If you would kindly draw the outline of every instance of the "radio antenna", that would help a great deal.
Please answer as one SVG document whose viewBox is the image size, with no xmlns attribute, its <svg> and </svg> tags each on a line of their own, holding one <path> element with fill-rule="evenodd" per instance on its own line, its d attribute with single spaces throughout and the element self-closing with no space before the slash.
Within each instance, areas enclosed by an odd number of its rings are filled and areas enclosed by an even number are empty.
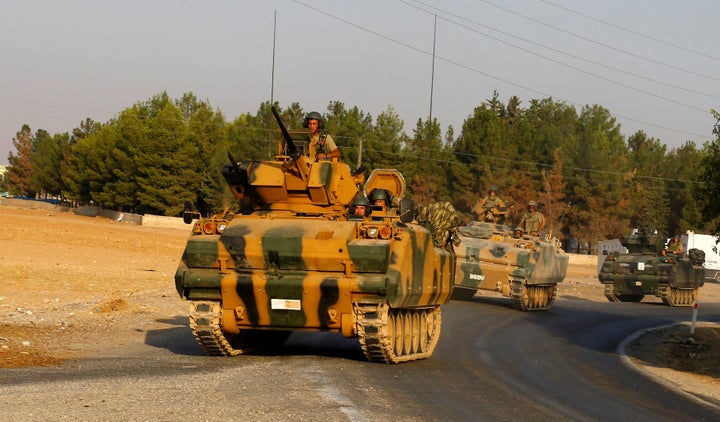
<svg viewBox="0 0 720 422">
<path fill-rule="evenodd" d="M 274 82 L 275 60 L 276 37 L 277 17 L 277 10 L 275 10 L 274 17 L 273 45 L 272 56 L 272 60 L 271 83 L 271 97 L 270 102 L 271 106 L 274 105 Z"/>
</svg>

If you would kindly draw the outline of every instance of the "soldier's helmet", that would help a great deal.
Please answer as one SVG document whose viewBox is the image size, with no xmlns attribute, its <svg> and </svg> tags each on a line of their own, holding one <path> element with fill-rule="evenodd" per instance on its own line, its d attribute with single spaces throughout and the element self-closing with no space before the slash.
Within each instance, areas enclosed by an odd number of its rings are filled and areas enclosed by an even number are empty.
<svg viewBox="0 0 720 422">
<path fill-rule="evenodd" d="M 372 201 L 381 200 L 385 200 L 387 204 L 389 201 L 388 195 L 386 191 L 383 189 L 378 188 L 373 190 L 370 196 L 370 200 Z"/>
<path fill-rule="evenodd" d="M 537 203 L 535 201 L 531 200 L 530 202 L 529 200 L 528 207 L 532 207 L 537 208 Z"/>
<path fill-rule="evenodd" d="M 352 206 L 366 206 L 366 207 L 370 205 L 370 200 L 369 202 L 368 198 L 361 194 L 359 194 L 354 200 L 352 204 Z"/>
<path fill-rule="evenodd" d="M 495 194 L 498 190 L 497 186 L 493 185 L 492 185 L 489 190 L 490 194 L 491 193 L 495 192 Z"/>
<path fill-rule="evenodd" d="M 320 113 L 316 111 L 312 111 L 306 115 L 304 120 L 303 125 L 304 128 L 308 128 L 308 120 L 313 119 L 318 121 L 318 126 L 320 129 L 324 128 L 324 121 Z"/>
</svg>

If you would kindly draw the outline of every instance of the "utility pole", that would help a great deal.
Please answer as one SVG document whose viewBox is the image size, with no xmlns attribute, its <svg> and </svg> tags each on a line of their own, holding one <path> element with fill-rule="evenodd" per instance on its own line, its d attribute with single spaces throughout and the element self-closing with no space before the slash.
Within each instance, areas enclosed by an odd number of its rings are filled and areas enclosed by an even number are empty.
<svg viewBox="0 0 720 422">
<path fill-rule="evenodd" d="M 433 99 L 434 83 L 434 72 L 435 68 L 436 46 L 437 15 L 434 15 L 433 49 L 431 75 L 430 98 L 429 112 L 428 131 L 432 126 L 433 119 L 432 114 Z M 426 202 L 429 203 L 430 199 L 430 158 L 430 137 L 427 135 L 426 142 L 426 162 L 427 166 L 426 177 Z"/>
</svg>

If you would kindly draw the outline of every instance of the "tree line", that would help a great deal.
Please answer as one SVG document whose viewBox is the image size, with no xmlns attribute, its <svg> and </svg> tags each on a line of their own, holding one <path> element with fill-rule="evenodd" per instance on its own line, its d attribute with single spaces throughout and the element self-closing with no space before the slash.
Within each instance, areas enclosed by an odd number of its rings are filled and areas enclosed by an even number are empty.
<svg viewBox="0 0 720 422">
<path fill-rule="evenodd" d="M 410 137 L 392 105 L 375 117 L 337 101 L 330 102 L 324 114 L 326 128 L 341 149 L 344 162 L 369 168 L 398 168 L 405 177 L 409 194 L 415 204 L 449 200 L 468 222 L 471 208 L 493 184 L 499 188 L 499 196 L 510 205 L 510 220 L 518 222 L 530 200 L 536 201 L 547 220 L 547 231 L 561 239 L 574 238 L 593 246 L 598 240 L 620 237 L 644 221 L 669 234 L 689 231 L 717 233 L 720 195 L 719 115 L 713 111 L 717 123 L 711 129 L 718 139 L 700 146 L 690 141 L 673 150 L 640 130 L 626 139 L 611 112 L 600 105 L 576 107 L 548 98 L 531 100 L 524 108 L 516 95 L 503 104 L 496 91 L 492 97 L 473 109 L 456 135 L 452 125 L 442 135 L 439 121 L 418 119 Z M 9 167 L 2 183 L 12 194 L 34 196 L 49 195 L 79 204 L 94 204 L 120 211 L 176 216 L 181 214 L 186 200 L 193 200 L 205 214 L 236 205 L 220 173 L 229 152 L 238 159 L 268 159 L 278 153 L 279 129 L 270 108 L 275 105 L 288 128 L 300 129 L 306 112 L 297 102 L 283 109 L 279 104 L 262 103 L 255 114 L 246 113 L 228 121 L 222 112 L 189 92 L 174 100 L 164 92 L 130 106 L 104 124 L 88 118 L 70 132 L 52 134 L 23 125 L 12 142 L 16 150 L 8 155 Z"/>
</svg>

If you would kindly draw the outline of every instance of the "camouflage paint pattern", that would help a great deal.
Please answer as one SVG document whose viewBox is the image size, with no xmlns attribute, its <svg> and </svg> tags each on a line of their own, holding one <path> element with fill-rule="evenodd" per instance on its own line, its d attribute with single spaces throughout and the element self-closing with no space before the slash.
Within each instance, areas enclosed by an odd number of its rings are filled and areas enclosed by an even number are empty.
<svg viewBox="0 0 720 422">
<path fill-rule="evenodd" d="M 274 160 L 237 162 L 229 155 L 231 163 L 223 168 L 222 174 L 241 206 L 242 215 L 226 211 L 207 220 L 186 209 L 186 222 L 191 213 L 198 217 L 175 275 L 175 283 L 179 296 L 191 302 L 190 327 L 195 337 L 210 355 L 232 355 L 250 352 L 258 346 L 281 343 L 292 330 L 340 332 L 347 337 L 358 337 L 368 360 L 394 363 L 430 357 L 438 340 L 441 323 L 440 305 L 449 302 L 453 286 L 455 257 L 451 250 L 435 247 L 431 231 L 412 221 L 412 202 L 403 198 L 405 185 L 403 176 L 395 169 L 374 170 L 364 186 L 379 187 L 398 200 L 398 206 L 374 207 L 371 214 L 358 220 L 349 220 L 349 206 L 360 191 L 365 177 L 337 160 L 314 162 L 303 156 L 292 135 L 285 129 L 275 108 L 273 112 L 281 128 L 284 144 L 278 150 L 288 150 L 290 155 L 277 155 Z"/>
<path fill-rule="evenodd" d="M 282 343 L 292 330 L 340 332 L 347 337 L 358 337 L 364 354 L 371 361 L 394 363 L 426 358 L 431 355 L 439 338 L 441 323 L 440 305 L 449 302 L 453 286 L 455 256 L 452 251 L 434 246 L 432 232 L 412 220 L 412 201 L 404 198 L 405 180 L 396 169 L 374 170 L 366 182 L 363 171 L 352 172 L 348 165 L 337 161 L 316 161 L 304 156 L 296 141 L 308 133 L 288 132 L 276 110 L 272 109 L 284 137 L 274 160 L 237 162 L 229 154 L 230 164 L 223 167 L 222 174 L 240 206 L 240 214 L 225 211 L 210 218 L 203 218 L 186 208 L 185 221 L 198 217 L 175 275 L 175 285 L 179 295 L 191 303 L 190 330 L 209 355 L 233 356 Z M 385 189 L 395 203 L 373 208 L 369 216 L 349 216 L 349 206 L 361 190 L 363 183 L 368 187 Z"/>
<path fill-rule="evenodd" d="M 638 302 L 646 295 L 652 295 L 662 298 L 665 304 L 673 306 L 691 306 L 697 297 L 697 291 L 705 282 L 705 253 L 698 249 L 690 249 L 687 255 L 666 253 L 664 236 L 656 231 L 642 228 L 619 241 L 627 249 L 627 253 L 617 252 L 598 258 L 604 258 L 598 276 L 601 283 L 605 284 L 605 295 L 611 302 Z"/>
<path fill-rule="evenodd" d="M 244 328 L 291 329 L 333 331 L 356 334 L 352 326 L 343 328 L 343 322 L 354 324 L 353 304 L 387 302 L 392 308 L 411 308 L 443 304 L 449 301 L 452 286 L 448 282 L 453 274 L 454 257 L 447 251 L 433 246 L 430 232 L 413 223 L 395 227 L 396 233 L 391 240 L 357 238 L 357 226 L 363 223 L 308 219 L 302 220 L 265 218 L 253 216 L 236 216 L 229 224 L 222 235 L 197 236 L 189 240 L 175 279 L 179 295 L 189 299 L 216 299 L 222 302 L 223 331 L 235 333 Z"/>
<path fill-rule="evenodd" d="M 663 255 L 664 239 L 659 235 L 634 234 L 620 240 L 627 249 L 627 253 L 615 253 L 605 256 L 597 278 L 605 285 L 605 294 L 609 301 L 625 301 L 636 302 L 642 300 L 644 295 L 652 295 L 662 298 L 665 303 L 672 306 L 691 306 L 696 299 L 698 288 L 703 286 L 705 277 L 704 260 L 704 252 L 692 248 L 687 255 Z"/>
<path fill-rule="evenodd" d="M 618 294 L 657 294 L 658 284 L 666 284 L 675 288 L 691 288 L 702 287 L 704 283 L 704 267 L 692 265 L 688 256 L 663 256 L 635 253 L 619 255 L 613 259 L 606 259 L 599 274 L 599 278 L 602 283 L 615 284 L 615 289 Z"/>
<path fill-rule="evenodd" d="M 457 269 L 455 277 L 455 286 L 470 292 L 480 289 L 500 292 L 505 296 L 511 296 L 513 282 L 526 288 L 534 286 L 544 286 L 551 287 L 554 295 L 554 286 L 563 281 L 567 273 L 568 257 L 556 243 L 542 240 L 538 237 L 526 236 L 515 238 L 507 226 L 478 222 L 474 222 L 467 226 L 459 227 L 460 242 L 456 249 Z M 547 308 L 553 300 L 550 296 L 549 302 L 538 307 Z"/>
</svg>

